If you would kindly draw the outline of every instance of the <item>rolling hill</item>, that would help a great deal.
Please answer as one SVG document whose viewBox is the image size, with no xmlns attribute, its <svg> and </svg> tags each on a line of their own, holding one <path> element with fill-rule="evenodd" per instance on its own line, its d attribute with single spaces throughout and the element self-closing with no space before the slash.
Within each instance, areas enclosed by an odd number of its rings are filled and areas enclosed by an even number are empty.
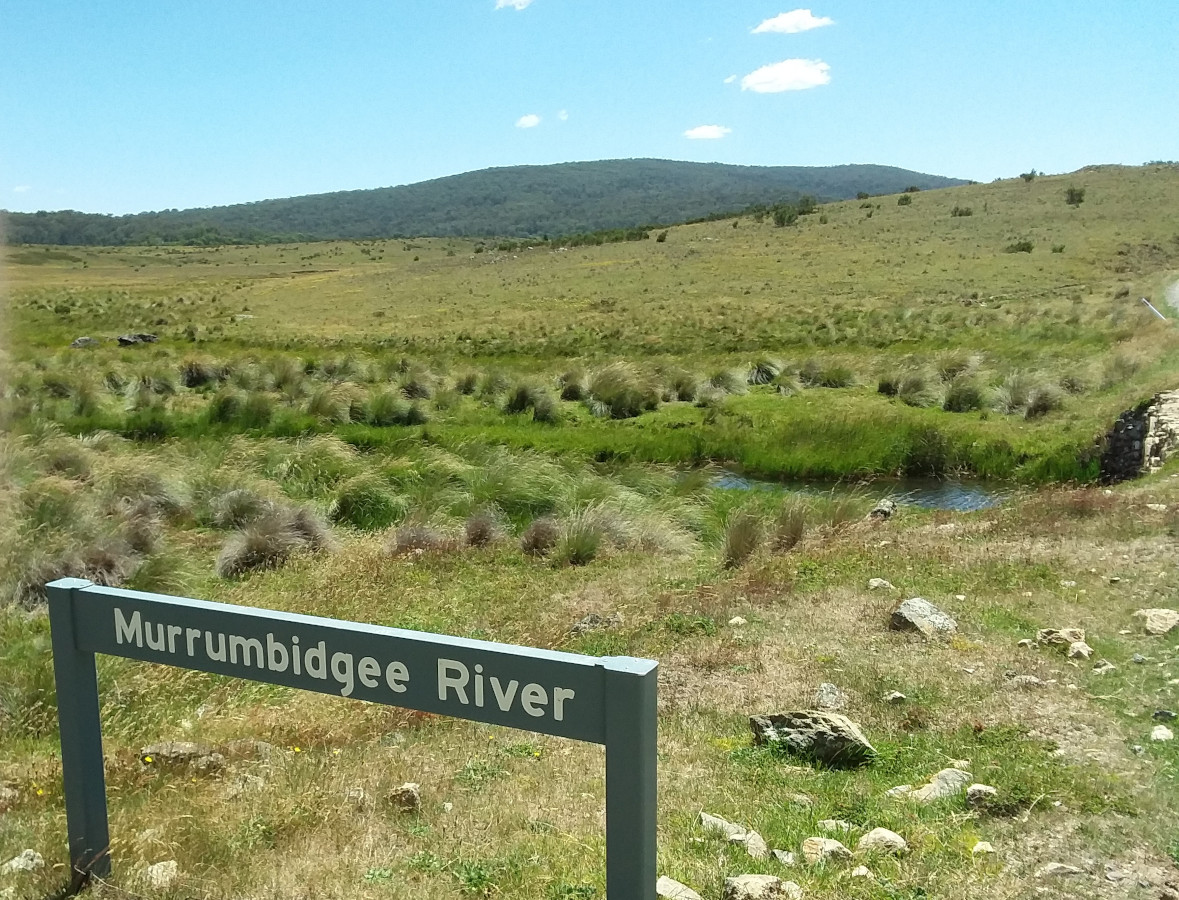
<svg viewBox="0 0 1179 900">
<path fill-rule="evenodd" d="M 648 159 L 632 159 L 494 168 L 394 187 L 329 193 L 204 209 L 172 210 L 117 216 L 68 211 L 8 214 L 8 238 L 11 244 L 106 245 L 257 243 L 288 240 L 372 239 L 417 236 L 484 236 L 529 237 L 688 221 L 763 203 L 791 202 L 806 194 L 821 200 L 850 199 L 859 193 L 882 194 L 899 192 L 910 186 L 927 189 L 966 184 L 961 180 L 879 165 L 846 165 L 823 167 L 758 167 Z"/>
</svg>

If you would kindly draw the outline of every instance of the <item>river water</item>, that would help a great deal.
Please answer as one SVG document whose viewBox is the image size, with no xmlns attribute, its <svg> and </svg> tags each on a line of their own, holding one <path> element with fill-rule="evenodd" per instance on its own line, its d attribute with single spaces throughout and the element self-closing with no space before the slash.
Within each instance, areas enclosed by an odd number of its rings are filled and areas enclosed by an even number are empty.
<svg viewBox="0 0 1179 900">
<path fill-rule="evenodd" d="M 932 509 L 975 511 L 990 508 L 1003 502 L 1013 492 L 1009 486 L 976 480 L 918 478 L 878 479 L 860 484 L 820 482 L 776 482 L 749 478 L 732 472 L 725 472 L 712 481 L 715 487 L 731 489 L 768 490 L 799 493 L 808 495 L 837 494 L 851 494 L 876 500 L 888 498 L 900 504 Z"/>
</svg>

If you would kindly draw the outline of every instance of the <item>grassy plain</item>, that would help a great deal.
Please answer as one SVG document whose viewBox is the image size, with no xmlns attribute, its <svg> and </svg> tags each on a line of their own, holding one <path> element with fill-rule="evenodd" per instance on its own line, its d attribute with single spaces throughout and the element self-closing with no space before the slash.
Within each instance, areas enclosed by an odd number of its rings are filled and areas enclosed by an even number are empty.
<svg viewBox="0 0 1179 900">
<path fill-rule="evenodd" d="M 667 239 L 557 251 L 503 251 L 454 240 L 232 248 L 7 248 L 9 344 L 4 370 L 0 545 L 0 862 L 30 846 L 46 856 L 44 871 L 5 879 L 17 897 L 40 897 L 68 881 L 48 630 L 35 585 L 66 572 L 204 598 L 591 653 L 646 655 L 660 660 L 660 870 L 715 899 L 726 875 L 763 871 L 796 880 L 811 897 L 1149 896 L 1176 875 L 1176 744 L 1149 740 L 1155 707 L 1174 707 L 1179 663 L 1174 637 L 1145 636 L 1133 611 L 1176 604 L 1179 469 L 1109 491 L 1093 486 L 1095 441 L 1120 410 L 1179 380 L 1175 330 L 1142 308 L 1138 296 L 1161 298 L 1179 261 L 1179 169 L 1156 166 L 1008 182 L 829 205 L 786 229 L 744 218 L 668 229 Z M 101 674 L 116 878 L 98 892 L 113 897 L 509 897 L 573 900 L 602 896 L 602 753 L 591 746 L 116 660 L 103 660 Z M 906 509 L 887 523 L 866 522 L 864 498 L 800 500 L 713 487 L 718 462 L 764 475 L 839 478 L 961 471 L 1036 482 L 1000 508 L 967 514 Z M 881 758 L 856 772 L 821 770 L 750 746 L 747 715 L 808 706 L 823 681 L 838 683 Z M 781 867 L 700 831 L 701 809 L 756 828 L 774 848 L 793 850 L 827 818 L 851 822 L 848 844 L 875 825 L 899 831 L 913 848 L 905 858 L 864 858 L 876 880 L 850 878 L 851 865 Z M 925 808 L 884 794 L 959 761 L 1000 793 L 991 808 L 968 810 L 960 797 Z M 959 619 L 954 640 L 930 644 L 885 628 L 892 602 L 923 595 Z M 159 739 L 201 740 L 228 757 L 218 777 L 152 768 L 138 750 Z M 1109 674 L 1048 648 L 1019 648 L 1040 627 L 1081 626 Z M 157 332 L 157 344 L 67 351 L 70 339 Z M 422 811 L 404 814 L 384 799 L 405 780 L 422 784 Z M 144 867 L 174 858 L 181 878 L 167 889 L 145 883 Z M 1034 876 L 1049 861 L 1073 864 L 1085 874 L 1053 881 Z M 269 564 L 228 578 L 253 540 Z M 550 521 L 554 543 L 543 555 L 523 552 L 539 542 L 537 520 Z M 592 612 L 615 624 L 575 635 L 570 626 Z M 1037 674 L 1047 686 L 1020 691 L 1011 674 Z M 1063 202 L 1068 185 L 1086 188 L 1079 208 Z M 870 577 L 888 578 L 896 589 L 868 590 Z M 978 839 L 994 844 L 994 856 L 971 854 Z"/>
</svg>

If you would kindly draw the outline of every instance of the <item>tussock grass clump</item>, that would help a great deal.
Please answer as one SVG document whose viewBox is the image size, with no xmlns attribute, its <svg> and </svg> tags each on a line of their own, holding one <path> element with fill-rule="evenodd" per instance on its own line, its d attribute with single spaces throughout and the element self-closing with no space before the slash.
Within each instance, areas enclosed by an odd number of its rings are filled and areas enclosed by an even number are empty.
<svg viewBox="0 0 1179 900">
<path fill-rule="evenodd" d="M 23 508 L 23 526 L 32 530 L 44 529 L 57 531 L 68 529 L 76 523 L 83 510 L 83 498 L 76 482 L 59 476 L 50 475 L 36 480 L 27 486 L 21 494 L 21 504 Z"/>
<path fill-rule="evenodd" d="M 164 523 L 155 509 L 149 504 L 139 502 L 127 505 L 119 510 L 122 522 L 119 532 L 122 540 L 135 553 L 149 555 L 158 551 L 163 541 Z"/>
<path fill-rule="evenodd" d="M 215 527 L 223 529 L 240 529 L 257 520 L 275 512 L 275 505 L 271 499 L 252 489 L 244 487 L 235 487 L 214 496 L 209 504 L 211 522 Z"/>
<path fill-rule="evenodd" d="M 400 388 L 403 394 L 410 399 L 432 399 L 438 388 L 437 381 L 433 375 L 427 372 L 420 371 L 411 373 L 402 381 Z"/>
<path fill-rule="evenodd" d="M 728 394 L 743 394 L 747 392 L 747 381 L 744 373 L 729 369 L 724 369 L 713 373 L 708 379 L 708 385 L 717 391 Z"/>
<path fill-rule="evenodd" d="M 546 516 L 534 520 L 525 530 L 520 539 L 521 550 L 528 556 L 546 556 L 553 550 L 561 536 L 561 528 L 555 519 Z"/>
<path fill-rule="evenodd" d="M 759 513 L 751 509 L 742 508 L 732 512 L 727 519 L 724 526 L 721 557 L 723 566 L 730 569 L 739 567 L 761 548 L 765 538 L 765 528 L 763 519 Z"/>
<path fill-rule="evenodd" d="M 772 546 L 775 551 L 786 552 L 798 545 L 806 534 L 810 511 L 809 505 L 802 497 L 792 496 L 786 499 L 777 510 L 774 521 Z"/>
<path fill-rule="evenodd" d="M 753 363 L 747 374 L 747 382 L 752 385 L 767 385 L 771 383 L 781 374 L 785 367 L 781 361 L 768 357 L 763 357 Z"/>
<path fill-rule="evenodd" d="M 1031 391 L 1024 414 L 1026 419 L 1036 419 L 1063 407 L 1063 396 L 1061 391 L 1053 385 L 1045 384 L 1039 384 Z"/>
<path fill-rule="evenodd" d="M 339 385 L 326 385 L 313 390 L 309 398 L 306 408 L 307 414 L 329 424 L 349 424 L 352 420 L 352 397 L 346 392 L 341 390 Z"/>
<path fill-rule="evenodd" d="M 403 396 L 400 391 L 389 389 L 376 391 L 370 398 L 365 415 L 365 421 L 374 426 L 383 427 L 407 424 L 410 415 L 411 405 Z"/>
<path fill-rule="evenodd" d="M 333 522 L 368 531 L 382 530 L 401 520 L 408 511 L 408 500 L 395 494 L 383 480 L 371 474 L 363 474 L 345 482 L 331 505 L 329 516 Z"/>
<path fill-rule="evenodd" d="M 332 435 L 318 435 L 311 438 L 300 439 L 291 444 L 277 443 L 267 446 L 262 462 L 263 473 L 280 482 L 290 491 L 311 496 L 317 495 L 357 473 L 359 465 L 358 454 L 354 448 Z"/>
<path fill-rule="evenodd" d="M 968 376 L 958 376 L 951 381 L 947 387 L 941 407 L 946 411 L 960 413 L 984 409 L 986 398 L 983 389 L 976 381 Z"/>
<path fill-rule="evenodd" d="M 225 387 L 218 391 L 210 401 L 206 411 L 206 416 L 210 422 L 226 424 L 236 421 L 245 403 L 245 394 L 241 391 L 233 388 Z"/>
<path fill-rule="evenodd" d="M 48 474 L 56 475 L 76 481 L 88 481 L 93 471 L 92 454 L 77 441 L 66 439 L 44 443 L 40 449 L 39 453 L 44 471 Z"/>
<path fill-rule="evenodd" d="M 484 374 L 479 387 L 479 395 L 486 400 L 491 400 L 508 390 L 513 382 L 506 373 L 498 370 L 493 370 Z"/>
<path fill-rule="evenodd" d="M 471 395 L 475 393 L 479 383 L 479 373 L 472 371 L 460 373 L 455 380 L 455 390 L 460 394 L 467 396 Z"/>
<path fill-rule="evenodd" d="M 567 401 L 581 401 L 585 399 L 588 393 L 587 377 L 583 369 L 573 368 L 563 373 L 558 380 L 561 399 Z"/>
<path fill-rule="evenodd" d="M 165 474 L 153 464 L 140 458 L 121 457 L 111 461 L 99 480 L 100 490 L 112 506 L 141 504 L 161 517 L 172 519 L 180 518 L 190 511 L 192 499 L 184 484 L 171 473 Z"/>
<path fill-rule="evenodd" d="M 916 370 L 905 373 L 901 378 L 897 388 L 897 396 L 904 404 L 917 408 L 922 408 L 935 405 L 939 402 L 939 398 L 936 387 L 932 379 L 924 371 Z"/>
<path fill-rule="evenodd" d="M 1013 414 L 1021 412 L 1026 408 L 1037 385 L 1036 378 L 1024 372 L 1013 372 L 1007 376 L 996 390 L 994 396 L 994 405 L 997 410 L 1006 414 Z"/>
<path fill-rule="evenodd" d="M 250 572 L 280 567 L 295 552 L 301 550 L 319 551 L 333 549 L 333 543 L 329 530 L 309 509 L 299 508 L 278 510 L 253 522 L 229 538 L 222 547 L 215 565 L 216 573 L 223 578 L 238 578 Z"/>
<path fill-rule="evenodd" d="M 1082 374 L 1075 372 L 1063 374 L 1059 380 L 1059 384 L 1062 390 L 1071 395 L 1079 395 L 1084 393 L 1090 388 L 1087 380 Z"/>
<path fill-rule="evenodd" d="M 210 360 L 201 358 L 189 358 L 181 364 L 179 372 L 180 383 L 187 388 L 198 388 L 217 383 L 225 379 L 228 373 L 223 367 Z"/>
<path fill-rule="evenodd" d="M 560 534 L 552 553 L 553 563 L 574 566 L 586 565 L 597 556 L 603 540 L 603 531 L 600 521 L 600 517 L 593 509 L 582 509 L 573 513 L 562 523 Z"/>
<path fill-rule="evenodd" d="M 393 556 L 401 556 L 413 553 L 437 553 L 457 550 L 460 542 L 437 528 L 421 523 L 410 523 L 397 528 L 387 543 L 386 552 Z"/>
<path fill-rule="evenodd" d="M 799 371 L 799 378 L 802 383 L 810 387 L 843 388 L 854 386 L 856 382 L 855 373 L 847 366 L 837 363 L 825 363 L 815 359 L 808 359 L 801 367 Z"/>
<path fill-rule="evenodd" d="M 964 352 L 951 352 L 943 355 L 938 359 L 936 367 L 938 375 L 943 382 L 951 382 L 960 377 L 976 372 L 981 364 L 980 358 L 976 355 Z"/>
<path fill-rule="evenodd" d="M 877 386 L 877 392 L 882 395 L 892 397 L 897 396 L 900 389 L 901 375 L 894 373 L 879 376 Z"/>
<path fill-rule="evenodd" d="M 510 393 L 505 406 L 505 413 L 521 413 L 531 410 L 535 421 L 549 423 L 557 422 L 560 417 L 556 402 L 550 393 L 534 384 L 523 383 L 518 385 Z"/>
<path fill-rule="evenodd" d="M 467 545 L 473 547 L 485 547 L 497 542 L 503 537 L 503 531 L 499 519 L 494 510 L 486 507 L 472 512 L 464 522 L 464 534 Z"/>
<path fill-rule="evenodd" d="M 637 417 L 643 412 L 656 409 L 660 402 L 660 394 L 651 383 L 627 362 L 619 361 L 593 372 L 588 384 L 588 393 L 600 406 L 591 410 L 598 414 L 604 409 L 610 418 L 621 419 Z"/>
<path fill-rule="evenodd" d="M 664 374 L 665 392 L 665 399 L 669 402 L 692 402 L 696 400 L 700 389 L 700 379 L 696 374 L 680 368 L 673 368 Z"/>
</svg>

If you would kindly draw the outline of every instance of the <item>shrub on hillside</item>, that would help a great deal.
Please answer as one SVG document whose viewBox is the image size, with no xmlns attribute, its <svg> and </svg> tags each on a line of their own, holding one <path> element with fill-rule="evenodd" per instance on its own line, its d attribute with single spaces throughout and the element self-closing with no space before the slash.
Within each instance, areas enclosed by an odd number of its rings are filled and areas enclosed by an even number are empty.
<svg viewBox="0 0 1179 900">
<path fill-rule="evenodd" d="M 951 211 L 951 217 L 968 217 L 973 215 L 973 211 L 971 207 L 962 207 L 955 205 Z"/>
<path fill-rule="evenodd" d="M 1074 207 L 1078 207 L 1085 199 L 1085 189 L 1073 186 L 1069 186 L 1065 191 L 1067 204 Z"/>
<path fill-rule="evenodd" d="M 1004 252 L 1009 253 L 1032 253 L 1034 248 L 1033 242 L 1027 239 L 1019 239 L 1009 244 L 1004 248 Z"/>
<path fill-rule="evenodd" d="M 1060 391 L 1052 385 L 1041 384 L 1036 386 L 1032 391 L 1028 399 L 1024 415 L 1029 419 L 1038 418 L 1063 407 L 1063 398 Z"/>
<path fill-rule="evenodd" d="M 906 193 L 901 195 L 898 199 L 897 204 L 899 206 L 909 206 L 912 202 L 912 198 L 911 194 Z"/>
</svg>

